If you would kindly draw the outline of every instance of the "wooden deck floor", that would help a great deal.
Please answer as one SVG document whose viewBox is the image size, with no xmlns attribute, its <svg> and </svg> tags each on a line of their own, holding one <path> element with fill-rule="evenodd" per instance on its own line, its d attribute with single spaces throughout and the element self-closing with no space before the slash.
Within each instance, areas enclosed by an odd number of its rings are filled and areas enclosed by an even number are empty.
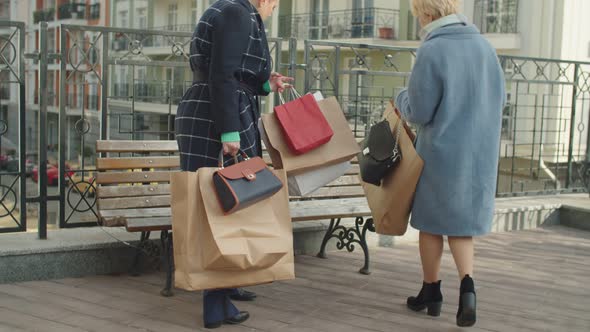
<svg viewBox="0 0 590 332">
<path fill-rule="evenodd" d="M 260 295 L 257 302 L 239 305 L 242 310 L 249 310 L 253 316 L 245 325 L 220 329 L 226 331 L 459 331 L 454 322 L 458 296 L 458 281 L 448 249 L 443 258 L 443 284 L 445 300 L 441 317 L 433 318 L 406 310 L 405 298 L 416 293 L 420 285 L 420 270 L 417 247 L 413 245 L 403 245 L 393 249 L 372 250 L 373 272 L 369 277 L 356 272 L 362 261 L 361 254 L 331 253 L 327 261 L 307 256 L 297 256 L 297 280 L 252 288 Z M 559 227 L 492 235 L 477 243 L 476 285 L 478 293 L 478 323 L 471 331 L 590 331 L 590 233 Z M 126 276 L 100 276 L 62 280 L 0 285 L 0 331 L 196 331 L 202 326 L 200 295 L 179 291 L 171 299 L 158 296 L 164 275 L 156 273 L 137 278 Z"/>
</svg>

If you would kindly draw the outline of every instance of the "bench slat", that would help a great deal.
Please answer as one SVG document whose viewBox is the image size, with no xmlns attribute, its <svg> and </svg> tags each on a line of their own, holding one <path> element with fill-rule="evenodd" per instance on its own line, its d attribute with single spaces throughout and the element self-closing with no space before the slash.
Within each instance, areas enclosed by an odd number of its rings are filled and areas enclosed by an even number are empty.
<svg viewBox="0 0 590 332">
<path fill-rule="evenodd" d="M 359 175 L 345 175 L 326 185 L 326 187 L 347 186 L 359 185 L 360 187 L 360 180 L 358 176 Z"/>
<path fill-rule="evenodd" d="M 313 220 L 319 220 L 337 218 L 355 217 L 362 216 L 367 217 L 372 215 L 367 203 L 366 198 L 362 197 L 360 198 L 322 200 L 296 201 L 290 202 L 291 217 L 293 222 Z"/>
<path fill-rule="evenodd" d="M 319 189 L 311 194 L 303 197 L 297 197 L 291 196 L 290 198 L 291 200 L 314 199 L 320 199 L 324 198 L 328 199 L 333 198 L 359 197 L 361 197 L 365 195 L 364 191 L 361 186 L 341 186 L 339 187 L 323 187 Z"/>
<path fill-rule="evenodd" d="M 123 199 L 119 198 L 115 198 L 101 199 L 98 201 L 100 210 L 124 209 L 133 208 L 138 208 L 161 207 L 170 206 L 171 202 L 170 195 L 162 195 L 158 196 L 150 196 L 130 197 Z"/>
<path fill-rule="evenodd" d="M 158 217 L 156 218 L 131 218 L 126 220 L 126 231 L 130 232 L 153 231 L 172 230 L 171 217 Z"/>
<path fill-rule="evenodd" d="M 114 172 L 98 173 L 96 177 L 96 183 L 101 184 L 111 184 L 134 183 L 164 182 L 170 182 L 170 176 L 173 171 L 146 171 L 144 172 Z"/>
<path fill-rule="evenodd" d="M 161 217 L 167 217 L 171 216 L 171 207 L 163 207 L 161 208 L 156 208 L 134 209 L 125 209 L 103 210 L 99 210 L 100 216 L 105 219 L 124 218 L 138 218 Z"/>
<path fill-rule="evenodd" d="M 97 164 L 96 166 L 98 170 L 109 170 L 132 169 L 155 168 L 178 168 L 180 164 L 179 157 L 177 156 L 164 157 L 158 156 L 153 157 L 140 157 L 118 158 L 97 158 Z"/>
<path fill-rule="evenodd" d="M 176 141 L 170 140 L 161 141 L 135 140 L 100 140 L 96 142 L 96 151 L 99 152 L 127 153 L 134 152 L 178 152 L 178 146 Z"/>
<path fill-rule="evenodd" d="M 97 190 L 97 194 L 99 199 L 119 197 L 149 196 L 164 195 L 170 194 L 170 184 L 165 183 L 163 184 L 139 185 L 125 185 L 103 186 L 99 186 Z"/>
</svg>

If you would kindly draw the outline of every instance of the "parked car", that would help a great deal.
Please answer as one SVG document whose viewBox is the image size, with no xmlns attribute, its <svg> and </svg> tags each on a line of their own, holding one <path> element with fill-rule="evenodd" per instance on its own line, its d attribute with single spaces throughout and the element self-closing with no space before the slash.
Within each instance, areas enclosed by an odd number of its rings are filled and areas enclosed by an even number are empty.
<svg viewBox="0 0 590 332">
<path fill-rule="evenodd" d="M 48 163 L 47 166 L 47 184 L 50 186 L 58 186 L 59 170 L 56 165 Z M 32 175 L 31 177 L 34 182 L 38 184 L 39 178 L 39 174 L 38 167 L 34 167 L 32 171 Z M 66 173 L 64 179 L 66 181 L 68 181 L 68 178 L 74 174 L 66 163 Z"/>
<path fill-rule="evenodd" d="M 5 167 L 8 172 L 18 172 L 19 168 L 19 164 L 20 160 L 18 159 L 12 159 L 7 162 Z M 25 162 L 25 170 L 26 176 L 31 176 L 35 167 L 34 161 L 28 158 L 27 158 Z"/>
</svg>

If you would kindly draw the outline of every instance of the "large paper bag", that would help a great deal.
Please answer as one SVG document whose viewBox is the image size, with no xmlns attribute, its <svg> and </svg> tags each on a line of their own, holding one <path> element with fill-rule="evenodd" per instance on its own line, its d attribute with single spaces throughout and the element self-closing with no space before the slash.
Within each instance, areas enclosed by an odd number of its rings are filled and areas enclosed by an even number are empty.
<svg viewBox="0 0 590 332">
<path fill-rule="evenodd" d="M 313 150 L 301 155 L 297 155 L 293 153 L 286 142 L 280 125 L 274 114 L 266 114 L 262 116 L 263 125 L 267 139 L 265 145 L 275 167 L 285 169 L 288 175 L 301 174 L 307 171 L 330 165 L 336 164 L 351 160 L 360 150 L 359 146 L 354 136 L 338 102 L 334 96 L 317 102 L 319 107 L 333 130 L 334 134 L 330 141 Z"/>
<path fill-rule="evenodd" d="M 405 130 L 400 135 L 400 148 L 403 156 L 399 165 L 389 174 L 383 179 L 381 187 L 361 181 L 373 218 L 377 233 L 385 235 L 403 235 L 407 230 L 413 199 L 418 182 L 423 168 L 424 162 L 417 153 L 410 138 Z M 393 132 L 400 118 L 394 113 L 394 107 L 390 104 L 384 112 L 384 118 L 387 119 Z"/>
<path fill-rule="evenodd" d="M 318 168 L 301 173 L 292 174 L 288 176 L 288 192 L 290 196 L 307 196 L 344 175 L 351 167 L 351 163 L 348 161 L 344 161 L 336 164 L 323 166 Z M 261 138 L 267 148 L 270 145 L 262 120 L 259 120 L 259 130 L 261 134 Z M 275 160 L 280 160 L 280 157 L 275 156 Z M 275 154 L 279 154 L 278 153 L 275 149 Z"/>
<path fill-rule="evenodd" d="M 208 289 L 229 288 L 253 285 L 294 278 L 294 259 L 291 223 L 286 185 L 276 194 L 270 198 L 230 215 L 225 215 L 215 194 L 212 177 L 216 168 L 202 168 L 195 172 L 177 172 L 171 176 L 172 225 L 174 238 L 175 286 L 190 291 Z M 275 171 L 282 182 L 286 183 L 285 171 Z"/>
</svg>

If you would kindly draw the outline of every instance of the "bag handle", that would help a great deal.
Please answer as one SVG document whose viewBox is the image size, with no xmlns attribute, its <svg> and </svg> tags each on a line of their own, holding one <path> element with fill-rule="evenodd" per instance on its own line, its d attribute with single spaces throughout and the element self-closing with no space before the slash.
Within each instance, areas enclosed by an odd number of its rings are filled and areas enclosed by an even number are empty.
<svg viewBox="0 0 590 332">
<path fill-rule="evenodd" d="M 239 163 L 238 155 L 239 156 L 241 156 L 244 162 L 245 161 L 250 159 L 248 155 L 242 150 L 240 149 L 238 153 L 233 157 L 234 161 L 235 164 Z M 224 163 L 225 165 L 224 157 L 225 153 L 224 155 L 223 149 L 221 149 L 219 154 L 218 163 L 218 168 L 220 169 L 224 169 Z"/>
<path fill-rule="evenodd" d="M 301 96 L 297 91 L 293 85 L 290 85 L 290 89 L 289 87 L 288 89 L 290 92 L 292 100 L 294 100 L 300 98 L 301 98 Z M 282 93 L 278 93 L 281 105 L 285 104 L 286 102 L 284 98 Z"/>
</svg>

